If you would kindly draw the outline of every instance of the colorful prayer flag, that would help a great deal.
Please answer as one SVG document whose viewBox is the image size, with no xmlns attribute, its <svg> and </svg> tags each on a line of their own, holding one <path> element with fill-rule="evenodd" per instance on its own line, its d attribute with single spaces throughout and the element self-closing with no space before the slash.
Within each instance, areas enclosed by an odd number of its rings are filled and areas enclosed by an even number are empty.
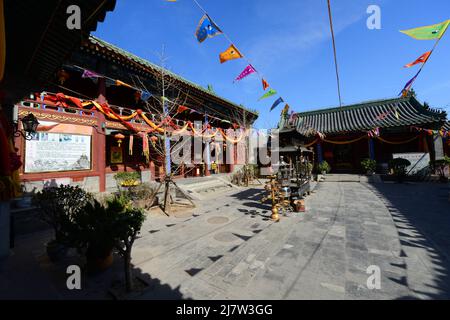
<svg viewBox="0 0 450 320">
<path fill-rule="evenodd" d="M 270 90 L 266 92 L 262 97 L 257 100 L 259 101 L 265 99 L 276 94 L 277 92 L 273 89 L 268 89 Z"/>
<path fill-rule="evenodd" d="M 408 81 L 402 90 L 399 95 L 403 96 L 401 97 L 406 97 L 415 80 L 416 80 L 422 69 L 420 69 L 417 73 L 412 79 Z"/>
<path fill-rule="evenodd" d="M 235 80 L 235 81 L 239 81 L 253 73 L 257 72 L 251 64 L 247 66 Z"/>
<path fill-rule="evenodd" d="M 147 91 L 141 91 L 140 97 L 142 101 L 146 101 L 153 95 Z"/>
<path fill-rule="evenodd" d="M 270 109 L 270 111 L 271 111 L 277 107 L 277 106 L 283 102 L 285 101 L 281 98 L 283 97 L 281 97 L 275 101 Z"/>
<path fill-rule="evenodd" d="M 399 31 L 417 40 L 427 40 L 440 39 L 445 33 L 450 23 L 450 19 L 441 23 L 429 26 L 427 26 L 401 31 Z"/>
<path fill-rule="evenodd" d="M 430 50 L 422 55 L 416 60 L 413 62 L 406 65 L 405 64 L 405 68 L 409 68 L 415 65 L 422 63 L 426 63 L 428 59 L 432 52 Z"/>
<path fill-rule="evenodd" d="M 189 110 L 189 108 L 182 105 L 180 105 L 177 110 L 177 113 L 181 113 L 187 110 Z"/>
<path fill-rule="evenodd" d="M 269 85 L 267 81 L 263 78 L 262 81 L 263 89 L 264 91 L 268 89 L 269 87 Z"/>
<path fill-rule="evenodd" d="M 287 103 L 283 109 L 281 114 L 284 116 L 284 115 L 288 114 L 290 107 Z"/>
<path fill-rule="evenodd" d="M 228 49 L 220 54 L 220 63 L 223 63 L 230 60 L 238 59 L 243 57 L 243 56 L 236 47 L 232 44 Z"/>
<path fill-rule="evenodd" d="M 86 70 L 83 71 L 82 78 L 98 78 L 102 76 L 98 74 L 89 70 L 84 69 Z"/>
<path fill-rule="evenodd" d="M 133 88 L 132 86 L 126 83 L 119 80 L 116 80 L 115 84 L 118 86 L 123 86 L 131 88 Z"/>
<path fill-rule="evenodd" d="M 197 40 L 201 43 L 209 37 L 210 38 L 222 34 L 222 32 L 220 29 L 212 20 L 206 13 L 201 19 L 197 28 L 196 33 Z"/>
</svg>

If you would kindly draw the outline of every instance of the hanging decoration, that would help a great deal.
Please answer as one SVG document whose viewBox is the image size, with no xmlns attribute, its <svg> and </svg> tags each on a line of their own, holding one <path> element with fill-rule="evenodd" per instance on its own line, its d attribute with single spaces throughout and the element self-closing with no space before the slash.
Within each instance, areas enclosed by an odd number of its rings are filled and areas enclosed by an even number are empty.
<svg viewBox="0 0 450 320">
<path fill-rule="evenodd" d="M 252 65 L 251 64 L 247 66 L 235 80 L 235 81 L 239 81 L 248 76 L 251 74 L 255 73 L 256 71 Z"/>
<path fill-rule="evenodd" d="M 149 100 L 152 95 L 150 92 L 144 90 L 142 91 L 141 92 L 140 97 L 142 101 L 146 101 L 145 102 Z"/>
<path fill-rule="evenodd" d="M 407 30 L 399 31 L 417 40 L 436 40 L 436 41 L 432 49 L 420 57 L 414 62 L 407 65 L 404 67 L 411 67 L 417 64 L 422 64 L 422 65 L 417 74 L 406 84 L 404 88 L 401 92 L 402 97 L 406 97 L 411 89 L 413 84 L 424 67 L 429 60 L 430 57 L 436 48 L 439 42 L 447 30 L 450 23 L 450 20 L 447 20 L 441 23 L 429 26 L 421 27 Z"/>
<path fill-rule="evenodd" d="M 209 16 L 205 13 L 203 17 L 201 19 L 198 26 L 195 35 L 196 33 L 197 40 L 201 43 L 208 38 L 211 38 L 216 36 L 222 34 L 222 32 L 219 27 L 215 24 Z"/>
<path fill-rule="evenodd" d="M 83 71 L 82 78 L 101 78 L 102 76 L 92 71 L 86 69 Z"/>
<path fill-rule="evenodd" d="M 288 114 L 290 107 L 288 104 L 286 104 L 281 113 L 281 116 L 284 117 Z"/>
<path fill-rule="evenodd" d="M 152 115 L 153 121 L 147 117 L 146 113 L 139 109 L 126 116 L 118 114 L 110 107 L 106 101 L 102 103 L 98 101 L 90 100 L 83 101 L 60 93 L 56 94 L 51 94 L 47 92 L 43 96 L 43 101 L 33 101 L 33 103 L 50 105 L 57 106 L 55 105 L 71 108 L 75 107 L 81 109 L 92 108 L 88 110 L 95 110 L 104 114 L 107 118 L 118 121 L 130 131 L 134 134 L 142 134 L 129 121 L 139 117 L 151 128 L 146 130 L 146 134 L 155 132 L 160 133 L 164 133 L 167 131 L 171 133 L 180 135 L 185 133 L 189 129 L 191 129 L 191 134 L 202 136 L 206 138 L 214 138 L 218 133 L 222 133 L 229 142 L 241 140 L 226 136 L 225 131 L 221 131 L 217 128 L 212 128 L 211 125 L 206 125 L 197 129 L 190 121 L 184 122 L 183 126 L 180 128 L 178 124 L 180 120 L 176 120 L 169 116 L 165 117 L 161 117 L 159 124 L 155 123 L 154 115 Z M 215 117 L 208 115 L 209 118 L 225 123 L 231 124 L 234 129 L 238 129 L 239 125 L 228 120 Z M 180 113 L 189 110 L 200 113 L 185 106 L 179 105 L 177 111 Z M 125 137 L 121 134 L 117 134 L 115 138 L 117 138 L 120 145 Z M 133 144 L 133 138 L 130 138 L 130 144 Z M 129 147 L 131 151 L 132 146 Z"/>
<path fill-rule="evenodd" d="M 189 108 L 185 106 L 181 105 L 180 105 L 177 110 L 177 113 L 183 113 L 185 111 L 189 110 Z"/>
<path fill-rule="evenodd" d="M 242 58 L 243 56 L 236 47 L 232 44 L 231 43 L 230 47 L 219 55 L 220 61 L 220 63 L 223 63 L 232 60 Z"/>
<path fill-rule="evenodd" d="M 418 64 L 425 63 L 426 63 L 432 52 L 430 50 L 422 55 L 417 59 L 415 61 L 408 64 L 403 67 L 408 68 L 409 68 L 414 66 Z"/>
<path fill-rule="evenodd" d="M 274 110 L 277 106 L 283 102 L 284 102 L 283 98 L 281 97 L 279 98 L 275 101 L 270 109 L 270 111 Z"/>
<path fill-rule="evenodd" d="M 123 141 L 123 140 L 125 137 L 123 134 L 119 133 L 118 133 L 114 135 L 114 137 L 117 141 L 118 148 L 119 146 L 120 148 Z"/>
<path fill-rule="evenodd" d="M 145 132 L 141 132 L 140 134 L 142 138 L 143 142 L 142 144 L 143 148 L 142 153 L 145 158 L 147 163 L 149 162 L 150 156 L 149 145 L 149 141 L 148 134 Z"/>
<path fill-rule="evenodd" d="M 277 92 L 277 91 L 273 89 L 268 89 L 270 90 L 266 92 L 263 96 L 258 99 L 258 101 L 268 98 L 278 93 Z"/>
<path fill-rule="evenodd" d="M 417 78 L 422 70 L 421 68 L 414 77 L 408 81 L 402 90 L 399 95 L 403 96 L 401 97 L 406 97 L 412 86 L 414 82 Z"/>
<path fill-rule="evenodd" d="M 417 40 L 426 40 L 441 39 L 442 37 L 445 33 L 450 23 L 450 19 L 441 23 L 429 26 L 420 27 L 407 30 L 399 31 Z"/>
<path fill-rule="evenodd" d="M 115 83 L 118 86 L 124 86 L 129 88 L 134 89 L 134 87 L 120 80 L 116 80 Z"/>
<path fill-rule="evenodd" d="M 368 132 L 368 136 L 371 137 L 371 138 L 380 136 L 380 128 L 377 128 L 373 129 Z"/>
<path fill-rule="evenodd" d="M 270 87 L 268 82 L 263 78 L 262 77 L 262 82 L 263 90 L 265 91 Z"/>
<path fill-rule="evenodd" d="M 132 133 L 129 137 L 129 155 L 133 155 L 133 150 L 134 140 L 134 136 Z"/>
</svg>

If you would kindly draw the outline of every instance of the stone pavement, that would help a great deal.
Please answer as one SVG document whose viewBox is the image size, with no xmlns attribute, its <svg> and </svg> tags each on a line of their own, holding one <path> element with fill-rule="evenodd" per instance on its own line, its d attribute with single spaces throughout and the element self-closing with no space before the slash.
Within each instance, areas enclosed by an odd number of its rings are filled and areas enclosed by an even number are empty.
<svg viewBox="0 0 450 320">
<path fill-rule="evenodd" d="M 260 186 L 206 194 L 193 211 L 170 217 L 154 214 L 149 215 L 133 250 L 134 274 L 148 284 L 147 289 L 132 298 L 145 299 L 410 299 L 450 298 L 450 268 L 448 255 L 450 246 L 448 187 L 437 184 L 408 184 L 402 185 L 383 183 L 370 184 L 366 182 L 338 182 L 320 182 L 306 202 L 307 212 L 283 217 L 279 223 L 270 222 L 270 206 L 258 202 L 264 192 Z M 45 263 L 42 242 L 46 235 L 41 233 L 38 242 L 29 237 L 18 241 L 15 253 L 6 264 L 0 263 L 0 298 L 21 296 L 20 290 L 5 293 L 5 280 L 11 286 L 17 281 L 17 286 L 22 286 L 36 277 L 36 285 L 31 286 L 26 297 L 67 299 L 82 298 L 104 299 L 106 288 L 120 276 L 120 259 L 116 259 L 119 268 L 101 277 L 84 281 L 82 292 L 70 292 L 63 287 L 64 272 Z M 367 267 L 377 265 L 381 272 L 381 290 L 367 289 Z M 30 276 L 15 280 L 30 269 Z M 58 277 L 53 274 L 57 271 L 63 275 Z"/>
<path fill-rule="evenodd" d="M 200 215 L 194 222 L 188 221 L 180 225 L 170 226 L 171 232 L 148 230 L 154 234 L 140 239 L 134 262 L 142 273 L 148 273 L 180 291 L 184 298 L 206 299 L 389 299 L 410 296 L 411 292 L 402 282 L 406 275 L 398 234 L 389 212 L 381 200 L 366 187 L 359 183 L 320 183 L 316 191 L 307 201 L 307 213 L 285 217 L 278 223 L 268 222 L 269 208 L 258 204 L 254 199 L 237 201 L 235 197 L 244 199 L 258 190 L 249 190 L 236 195 L 214 200 L 207 211 Z M 377 265 L 382 269 L 381 290 L 370 291 L 367 287 L 367 267 Z M 146 249 L 152 244 L 151 253 Z"/>
</svg>

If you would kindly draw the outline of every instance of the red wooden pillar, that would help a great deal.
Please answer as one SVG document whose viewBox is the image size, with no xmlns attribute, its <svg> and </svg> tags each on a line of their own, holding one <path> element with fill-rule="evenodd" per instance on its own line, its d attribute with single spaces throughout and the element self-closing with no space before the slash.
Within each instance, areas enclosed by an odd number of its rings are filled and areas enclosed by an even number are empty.
<svg viewBox="0 0 450 320">
<path fill-rule="evenodd" d="M 94 152 L 96 152 L 95 159 L 97 163 L 97 170 L 99 174 L 99 192 L 106 192 L 106 135 L 103 128 L 103 124 L 105 123 L 106 119 L 102 113 L 98 112 L 98 125 L 97 130 L 94 130 L 95 139 L 94 148 Z M 98 78 L 98 93 L 99 97 L 102 96 L 106 99 L 106 78 Z"/>
<path fill-rule="evenodd" d="M 97 168 L 97 172 L 99 173 L 99 192 L 106 192 L 106 135 L 103 131 L 102 127 L 106 120 L 104 115 L 98 112 L 98 126 L 97 130 L 94 130 L 94 139 L 93 143 L 95 164 Z"/>
</svg>

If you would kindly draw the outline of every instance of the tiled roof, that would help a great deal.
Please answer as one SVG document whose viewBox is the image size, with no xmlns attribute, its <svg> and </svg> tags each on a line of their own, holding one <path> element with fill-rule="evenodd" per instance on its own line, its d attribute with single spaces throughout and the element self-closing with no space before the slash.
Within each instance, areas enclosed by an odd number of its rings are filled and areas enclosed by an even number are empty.
<svg viewBox="0 0 450 320">
<path fill-rule="evenodd" d="M 281 121 L 280 126 L 282 130 L 289 127 L 295 127 L 300 134 L 308 135 L 313 131 L 317 131 L 326 134 L 342 133 L 352 131 L 367 131 L 377 128 L 391 128 L 404 126 L 423 125 L 433 125 L 442 126 L 446 121 L 446 113 L 441 111 L 435 110 L 423 105 L 413 96 L 402 98 L 398 98 L 372 101 L 340 107 L 297 113 L 295 119 L 291 124 L 286 121 Z"/>
<path fill-rule="evenodd" d="M 448 121 L 444 124 L 443 129 L 446 130 L 450 131 L 450 121 Z"/>
<path fill-rule="evenodd" d="M 161 67 L 147 60 L 133 54 L 116 46 L 96 37 L 91 35 L 89 38 L 89 44 L 100 47 L 110 51 L 118 55 L 135 62 L 142 66 L 149 68 L 153 70 L 157 71 L 161 70 Z M 224 98 L 219 96 L 203 87 L 180 76 L 166 69 L 166 74 L 175 79 L 192 88 L 193 88 L 210 97 L 215 97 L 223 102 L 236 108 L 241 109 L 256 116 L 258 115 L 258 112 L 251 110 L 246 108 L 241 105 L 238 105 Z"/>
</svg>

